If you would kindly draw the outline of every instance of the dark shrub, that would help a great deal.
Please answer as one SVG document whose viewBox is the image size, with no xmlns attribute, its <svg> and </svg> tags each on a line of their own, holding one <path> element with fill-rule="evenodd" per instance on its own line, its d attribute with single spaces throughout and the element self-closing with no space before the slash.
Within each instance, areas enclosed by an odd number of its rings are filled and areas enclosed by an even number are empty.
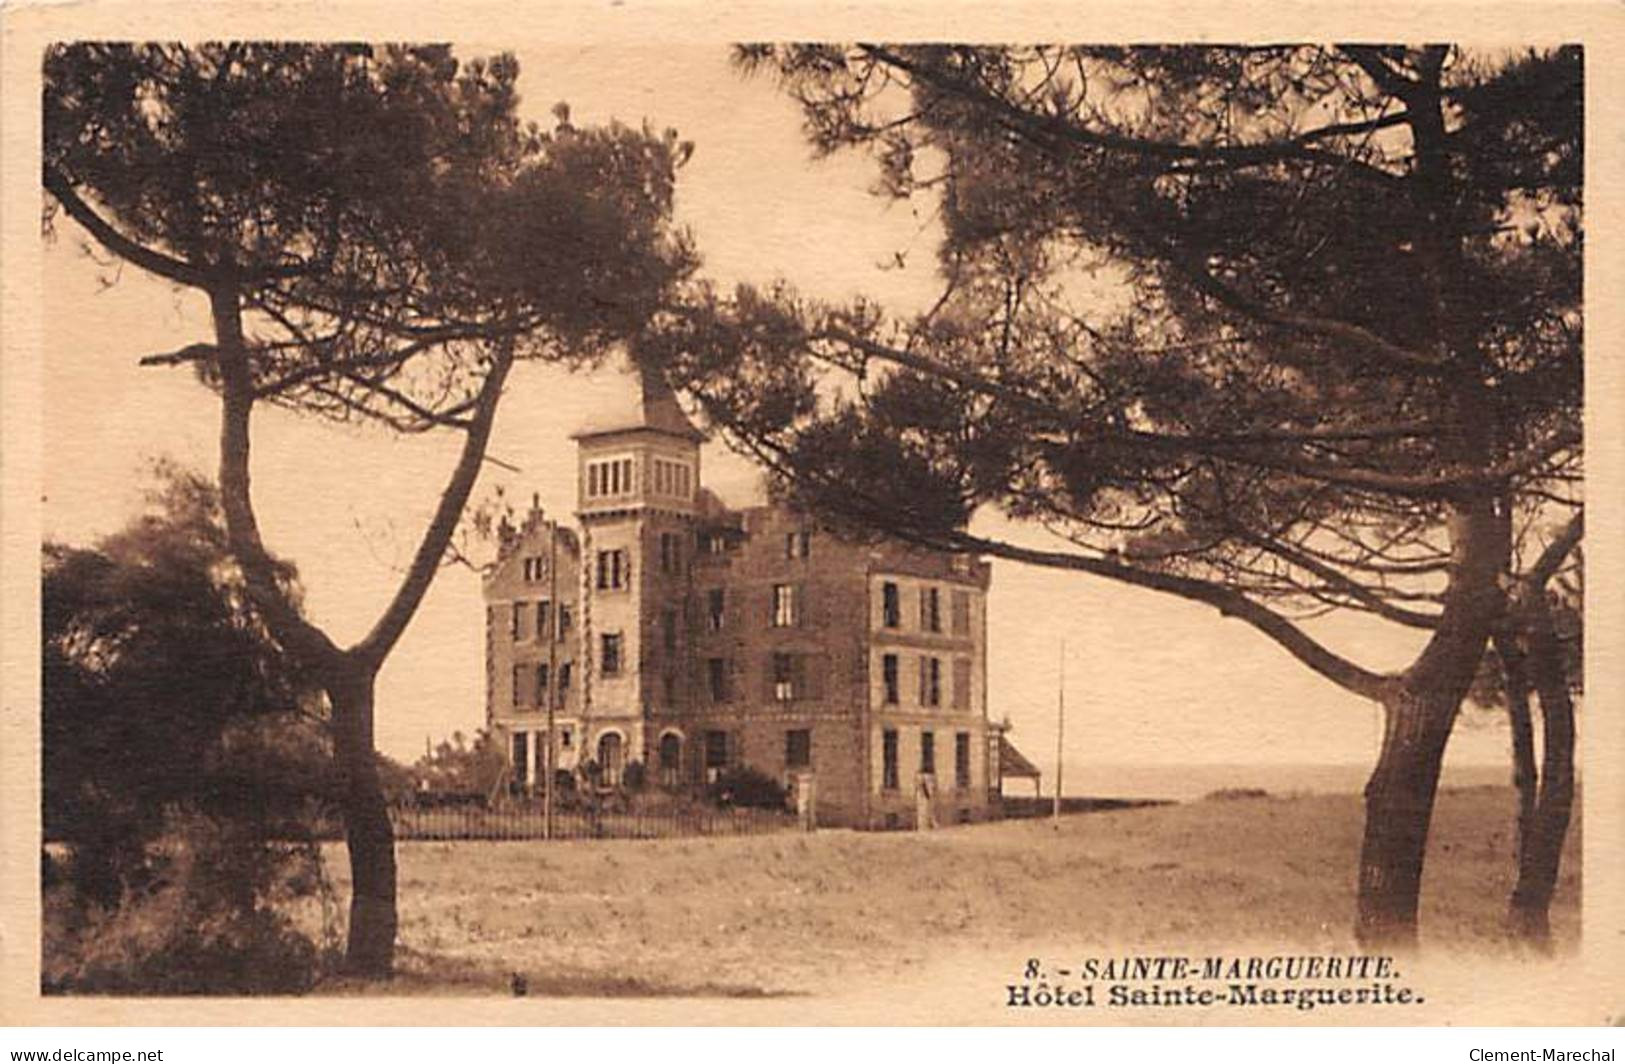
<svg viewBox="0 0 1625 1064">
<path fill-rule="evenodd" d="M 780 810 L 786 808 L 787 796 L 785 788 L 772 778 L 748 766 L 738 766 L 728 769 L 706 789 L 707 799 L 716 805 L 724 807 L 756 808 Z"/>
<path fill-rule="evenodd" d="M 286 994 L 307 991 L 322 972 L 322 952 L 337 949 L 337 908 L 314 843 L 267 844 L 256 832 L 201 816 L 170 814 L 163 834 L 146 850 L 144 884 L 127 886 L 115 905 L 88 904 L 66 879 L 44 891 L 42 991 L 46 993 L 167 994 Z M 309 922 L 322 925 L 325 942 L 320 944 L 296 924 L 294 915 L 302 909 Z"/>
</svg>

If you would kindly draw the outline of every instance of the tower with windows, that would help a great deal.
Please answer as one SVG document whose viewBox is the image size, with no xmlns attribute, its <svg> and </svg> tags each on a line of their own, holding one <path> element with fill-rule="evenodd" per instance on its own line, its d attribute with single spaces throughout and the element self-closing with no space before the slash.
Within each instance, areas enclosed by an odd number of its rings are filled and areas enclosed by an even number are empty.
<svg viewBox="0 0 1625 1064">
<path fill-rule="evenodd" d="M 581 577 L 583 677 L 583 756 L 597 764 L 602 783 L 618 783 L 628 763 L 640 759 L 651 774 L 659 772 L 663 758 L 680 757 L 687 738 L 679 725 L 667 724 L 655 735 L 652 721 L 680 717 L 688 694 L 685 614 L 694 523 L 700 486 L 700 433 L 684 414 L 670 390 L 654 375 L 644 372 L 634 412 L 578 431 L 578 518 L 582 532 Z"/>
</svg>

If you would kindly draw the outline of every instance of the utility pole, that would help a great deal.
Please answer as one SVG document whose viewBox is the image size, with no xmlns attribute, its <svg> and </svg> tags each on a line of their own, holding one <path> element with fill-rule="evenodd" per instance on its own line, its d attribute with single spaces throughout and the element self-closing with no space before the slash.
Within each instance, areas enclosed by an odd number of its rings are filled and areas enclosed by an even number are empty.
<svg viewBox="0 0 1625 1064">
<path fill-rule="evenodd" d="M 548 641 L 548 686 L 546 696 L 547 708 L 544 807 L 544 839 L 551 840 L 554 834 L 554 792 L 556 784 L 555 755 L 555 725 L 557 694 L 559 687 L 557 654 L 558 647 L 560 604 L 558 600 L 557 553 L 557 523 L 550 520 L 547 525 L 549 534 L 548 568 L 549 572 L 549 613 L 546 637 Z"/>
<path fill-rule="evenodd" d="M 1065 641 L 1063 637 L 1060 647 L 1057 740 L 1057 757 L 1052 815 L 1053 824 L 1058 830 L 1061 814 L 1063 786 L 1065 691 Z"/>
</svg>

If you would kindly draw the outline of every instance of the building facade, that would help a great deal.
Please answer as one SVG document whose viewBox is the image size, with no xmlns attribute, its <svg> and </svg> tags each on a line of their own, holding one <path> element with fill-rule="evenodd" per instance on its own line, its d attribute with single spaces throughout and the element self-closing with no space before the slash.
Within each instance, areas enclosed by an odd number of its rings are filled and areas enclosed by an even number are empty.
<svg viewBox="0 0 1625 1064">
<path fill-rule="evenodd" d="M 545 777 L 549 756 L 559 772 L 591 771 L 602 786 L 616 786 L 637 761 L 648 786 L 700 786 L 734 766 L 749 766 L 801 792 L 821 824 L 885 829 L 985 819 L 998 772 L 988 724 L 985 614 L 990 566 L 975 558 L 840 538 L 782 506 L 729 510 L 701 485 L 700 435 L 668 393 L 646 383 L 634 417 L 579 432 L 576 528 L 547 519 L 535 505 L 523 524 L 505 534 L 499 560 L 487 577 L 487 723 L 505 743 L 514 780 L 530 788 Z"/>
</svg>

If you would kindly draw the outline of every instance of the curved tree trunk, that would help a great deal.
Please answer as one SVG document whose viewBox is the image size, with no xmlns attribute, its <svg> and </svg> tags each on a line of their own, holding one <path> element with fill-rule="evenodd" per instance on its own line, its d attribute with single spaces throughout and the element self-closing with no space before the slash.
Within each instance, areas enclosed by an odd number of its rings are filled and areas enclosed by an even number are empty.
<svg viewBox="0 0 1625 1064">
<path fill-rule="evenodd" d="M 1365 788 L 1365 830 L 1359 864 L 1356 937 L 1363 946 L 1405 950 L 1416 945 L 1419 897 L 1428 831 L 1444 752 L 1460 700 L 1449 695 L 1419 691 L 1405 685 L 1384 700 L 1385 728 L 1380 758 Z"/>
<path fill-rule="evenodd" d="M 1555 892 L 1563 848 L 1571 818 L 1574 794 L 1573 760 L 1575 740 L 1574 709 L 1559 642 L 1543 599 L 1537 597 L 1526 610 L 1530 671 L 1540 700 L 1543 725 L 1543 750 L 1538 799 L 1520 839 L 1517 882 L 1509 903 L 1509 923 L 1515 935 L 1542 950 L 1550 948 L 1549 906 Z"/>
<path fill-rule="evenodd" d="M 370 977 L 387 977 L 392 971 L 395 940 L 398 927 L 395 854 L 393 830 L 381 784 L 373 741 L 374 677 L 370 670 L 351 662 L 327 687 L 333 710 L 334 752 L 339 779 L 339 797 L 352 876 L 352 887 L 345 967 L 349 973 Z"/>
<path fill-rule="evenodd" d="M 1379 759 L 1365 789 L 1366 820 L 1358 876 L 1356 937 L 1364 947 L 1407 950 L 1417 945 L 1417 918 L 1427 838 L 1444 754 L 1459 708 L 1471 685 L 1488 640 L 1504 614 L 1505 598 L 1499 580 L 1507 559 L 1507 512 L 1487 496 L 1456 503 L 1449 516 L 1452 545 L 1451 573 L 1440 620 L 1427 645 L 1411 667 L 1392 680 L 1381 696 L 1386 721 Z"/>
</svg>

